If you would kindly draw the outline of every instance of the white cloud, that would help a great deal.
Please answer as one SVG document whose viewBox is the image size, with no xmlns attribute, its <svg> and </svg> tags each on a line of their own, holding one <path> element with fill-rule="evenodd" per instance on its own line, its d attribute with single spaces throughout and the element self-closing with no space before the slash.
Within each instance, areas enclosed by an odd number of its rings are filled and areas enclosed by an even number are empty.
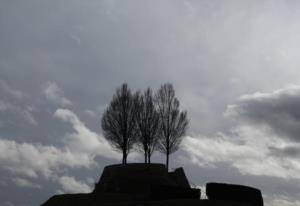
<svg viewBox="0 0 300 206">
<path fill-rule="evenodd" d="M 194 186 L 192 185 L 191 184 L 192 188 L 200 189 L 201 193 L 201 199 L 208 199 L 207 195 L 206 194 L 206 186 L 204 185 L 198 185 Z"/>
<path fill-rule="evenodd" d="M 236 124 L 228 133 L 219 133 L 214 136 L 210 136 L 196 135 L 192 137 L 187 137 L 182 141 L 183 149 L 187 155 L 179 158 L 204 168 L 210 167 L 217 168 L 221 165 L 227 165 L 238 170 L 242 175 L 274 178 L 278 178 L 286 181 L 288 186 L 290 181 L 299 181 L 300 165 L 299 159 L 300 153 L 299 133 L 300 119 L 300 85 L 291 85 L 287 87 L 269 92 L 257 92 L 252 94 L 242 95 L 235 103 L 228 106 L 224 116 L 230 120 L 234 120 Z M 284 205 L 282 206 L 299 205 L 297 198 L 291 198 L 294 194 L 288 193 L 288 196 L 282 196 L 275 195 L 265 198 L 266 205 L 275 206 Z M 266 189 L 265 193 L 269 193 Z"/>
<path fill-rule="evenodd" d="M 86 193 L 91 192 L 91 187 L 85 183 L 81 181 L 76 180 L 74 177 L 67 176 L 63 176 L 59 178 L 57 180 L 62 187 L 63 191 L 66 193 Z"/>
<path fill-rule="evenodd" d="M 88 154 L 93 157 L 99 155 L 104 157 L 116 159 L 120 158 L 120 154 L 119 154 L 112 149 L 110 145 L 103 136 L 96 133 L 87 128 L 79 119 L 73 112 L 67 109 L 59 109 L 55 112 L 54 116 L 66 122 L 71 124 L 74 130 L 74 133 L 70 133 L 66 135 L 64 140 L 66 145 L 70 150 L 85 154 Z"/>
<path fill-rule="evenodd" d="M 37 184 L 33 183 L 26 179 L 18 177 L 14 178 L 13 178 L 12 182 L 13 181 L 16 185 L 20 187 L 31 188 L 41 188 L 41 186 Z"/>
<path fill-rule="evenodd" d="M 224 134 L 221 133 L 215 137 L 207 137 L 203 136 L 195 137 L 188 137 L 183 141 L 184 149 L 190 156 L 192 161 L 200 166 L 214 166 L 220 162 L 229 164 L 233 167 L 238 169 L 242 174 L 269 176 L 289 179 L 293 178 L 300 179 L 298 175 L 300 171 L 300 162 L 298 161 L 300 146 L 299 142 L 300 110 L 300 85 L 292 85 L 269 93 L 258 92 L 240 97 L 237 103 L 228 106 L 224 115 L 228 118 L 236 120 L 237 125 L 231 129 L 231 132 Z"/>
<path fill-rule="evenodd" d="M 272 155 L 270 148 L 277 147 L 284 147 L 290 144 L 289 143 L 277 137 L 271 136 L 259 129 L 249 126 L 240 126 L 233 130 L 230 136 L 224 134 L 220 134 L 215 137 L 197 136 L 199 137 L 186 137 L 183 141 L 183 149 L 187 155 L 186 160 L 187 160 L 201 167 L 216 167 L 218 164 L 223 163 L 228 164 L 237 169 L 242 174 L 275 177 L 289 179 L 293 178 L 300 179 L 298 175 L 300 171 L 300 163 L 295 159 L 274 155 Z"/>
<path fill-rule="evenodd" d="M 47 178 L 51 176 L 55 171 L 59 170 L 60 165 L 61 166 L 73 168 L 84 167 L 90 167 L 93 162 L 85 155 L 79 154 L 74 152 L 67 148 L 57 148 L 53 146 L 45 146 L 38 144 L 22 143 L 18 143 L 14 141 L 10 140 L 0 139 L 0 168 L 6 169 L 16 174 L 23 175 L 34 178 L 36 178 L 41 175 Z"/>
<path fill-rule="evenodd" d="M 59 180 L 58 176 L 66 169 L 73 168 L 91 168 L 98 164 L 95 161 L 95 157 L 100 156 L 112 159 L 120 159 L 120 154 L 113 150 L 105 139 L 100 135 L 88 129 L 72 111 L 65 109 L 58 109 L 53 116 L 72 125 L 74 132 L 66 134 L 63 138 L 63 145 L 60 147 L 55 147 L 50 145 L 46 145 L 27 143 L 19 143 L 13 140 L 1 139 L 0 137 L 0 168 L 11 171 L 16 177 L 13 181 L 19 186 L 28 187 L 38 187 L 38 185 L 33 184 L 23 177 L 37 178 L 41 177 L 60 183 L 63 187 L 64 191 L 69 192 L 81 192 L 90 191 L 90 188 L 85 184 L 72 178 L 65 176 Z M 69 188 L 67 185 L 70 183 Z"/>
<path fill-rule="evenodd" d="M 64 94 L 63 90 L 59 87 L 58 86 L 55 82 L 48 82 L 44 90 L 45 95 L 47 99 L 60 106 L 67 107 L 72 105 L 72 102 L 64 96 Z"/>
<path fill-rule="evenodd" d="M 60 177 L 66 170 L 74 168 L 91 168 L 97 165 L 94 159 L 98 156 L 114 159 L 121 159 L 121 154 L 113 150 L 105 138 L 89 129 L 85 125 L 71 110 L 65 109 L 59 109 L 54 113 L 54 117 L 69 124 L 73 127 L 73 132 L 67 133 L 63 138 L 63 144 L 60 148 L 54 146 L 29 143 L 19 143 L 13 140 L 1 139 L 0 137 L 0 169 L 11 171 L 14 176 L 13 181 L 18 187 L 39 188 L 40 186 L 28 180 L 28 178 L 34 179 L 43 178 L 58 183 L 62 188 L 62 192 L 72 193 L 85 192 L 91 192 L 91 187 L 86 183 L 69 176 L 64 175 Z M 133 159 L 139 154 L 133 153 L 129 159 Z M 90 178 L 88 182 L 92 181 Z"/>
<path fill-rule="evenodd" d="M 290 197 L 282 195 L 278 196 L 274 195 L 272 196 L 264 198 L 266 199 L 265 203 L 266 201 L 265 205 L 274 206 L 300 206 L 300 201 L 298 200 L 291 199 Z"/>
</svg>

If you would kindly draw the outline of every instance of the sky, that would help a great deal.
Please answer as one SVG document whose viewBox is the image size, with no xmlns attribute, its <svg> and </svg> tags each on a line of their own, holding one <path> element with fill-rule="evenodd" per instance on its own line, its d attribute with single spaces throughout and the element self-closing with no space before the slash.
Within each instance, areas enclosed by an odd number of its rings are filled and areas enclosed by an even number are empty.
<svg viewBox="0 0 300 206">
<path fill-rule="evenodd" d="M 300 206 L 300 60 L 298 56 L 300 52 L 300 2 L 295 0 L 200 0 L 154 0 L 150 1 L 132 0 L 26 0 L 0 0 L 0 206 L 26 206 L 39 205 L 55 194 L 85 192 L 91 192 L 105 165 L 121 163 L 121 154 L 113 149 L 105 139 L 101 130 L 101 115 L 109 103 L 117 87 L 126 81 L 133 92 L 151 87 L 155 91 L 164 83 L 169 82 L 173 84 L 182 109 L 187 109 L 190 125 L 179 150 L 171 156 L 171 168 L 183 166 L 192 186 L 203 188 L 207 182 L 222 182 L 248 185 L 261 189 L 266 206 Z M 143 162 L 143 154 L 134 151 L 129 154 L 129 162 Z M 153 155 L 153 161 L 163 163 L 166 157 L 158 152 Z"/>
</svg>

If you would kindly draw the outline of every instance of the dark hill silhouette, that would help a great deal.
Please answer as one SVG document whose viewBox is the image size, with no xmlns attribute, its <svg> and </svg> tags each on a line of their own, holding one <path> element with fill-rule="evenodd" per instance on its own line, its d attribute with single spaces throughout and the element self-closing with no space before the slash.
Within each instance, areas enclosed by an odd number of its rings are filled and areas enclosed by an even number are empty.
<svg viewBox="0 0 300 206">
<path fill-rule="evenodd" d="M 262 200 L 260 191 L 253 188 L 247 191 L 247 187 L 242 188 L 243 193 L 239 194 L 237 189 L 229 190 L 230 194 L 223 189 L 225 188 L 215 183 L 208 184 L 208 192 L 210 200 L 200 200 L 200 189 L 192 189 L 185 175 L 183 168 L 177 168 L 172 172 L 168 172 L 164 164 L 152 164 L 134 163 L 136 164 L 118 165 L 112 165 L 105 167 L 99 181 L 92 192 L 87 194 L 73 194 L 55 195 L 45 202 L 42 206 L 106 206 L 140 205 L 159 206 L 168 205 L 181 206 L 185 205 L 214 206 L 224 205 L 241 206 L 245 205 L 262 206 L 263 202 L 256 202 L 260 198 Z M 227 197 L 225 198 L 221 195 L 217 196 L 219 191 Z M 237 199 L 236 195 L 244 194 L 241 198 Z M 254 190 L 260 193 L 253 193 Z M 246 194 L 250 194 L 249 198 Z"/>
</svg>

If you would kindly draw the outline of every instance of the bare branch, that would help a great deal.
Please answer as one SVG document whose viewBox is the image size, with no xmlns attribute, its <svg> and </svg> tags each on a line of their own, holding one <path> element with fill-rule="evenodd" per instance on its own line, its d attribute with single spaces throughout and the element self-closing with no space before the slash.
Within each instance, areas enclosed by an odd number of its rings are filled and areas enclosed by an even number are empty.
<svg viewBox="0 0 300 206">
<path fill-rule="evenodd" d="M 158 111 L 160 117 L 160 121 L 161 125 L 160 124 L 161 135 L 158 142 L 159 142 L 158 148 L 161 152 L 166 154 L 166 163 L 167 169 L 169 164 L 169 155 L 174 152 L 178 150 L 180 144 L 183 136 L 184 136 L 188 126 L 187 113 L 186 111 L 182 112 L 179 109 L 180 104 L 178 100 L 175 96 L 175 92 L 172 85 L 168 83 L 161 86 L 156 95 L 155 99 Z"/>
<path fill-rule="evenodd" d="M 127 156 L 132 148 L 135 141 L 136 131 L 135 117 L 137 112 L 134 103 L 133 95 L 132 94 L 126 83 L 125 83 L 119 88 L 117 88 L 116 92 L 113 97 L 108 107 L 105 111 L 102 118 L 102 122 L 101 122 L 104 135 L 106 139 L 110 142 L 112 146 L 118 150 L 123 152 L 123 164 L 126 164 L 127 160 Z"/>
<path fill-rule="evenodd" d="M 135 100 L 136 107 L 138 111 L 136 116 L 136 120 L 138 129 L 138 140 L 137 142 L 140 147 L 144 153 L 145 159 L 145 163 L 150 163 L 150 159 L 152 154 L 156 147 L 158 139 L 159 125 L 159 115 L 155 107 L 154 102 L 152 91 L 149 87 L 144 93 L 143 95 L 137 94 Z"/>
</svg>

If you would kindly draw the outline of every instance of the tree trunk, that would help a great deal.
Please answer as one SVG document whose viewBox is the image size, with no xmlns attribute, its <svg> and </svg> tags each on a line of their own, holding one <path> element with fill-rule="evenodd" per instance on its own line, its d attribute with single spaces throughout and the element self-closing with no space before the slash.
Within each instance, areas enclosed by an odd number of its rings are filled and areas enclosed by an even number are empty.
<svg viewBox="0 0 300 206">
<path fill-rule="evenodd" d="M 169 168 L 169 153 L 167 151 L 166 158 L 166 166 L 168 172 L 169 170 L 168 171 Z"/>
<path fill-rule="evenodd" d="M 168 171 L 169 168 L 169 155 L 170 151 L 169 142 L 169 138 L 167 139 L 166 152 L 166 167 L 168 172 L 169 170 Z"/>
<path fill-rule="evenodd" d="M 145 165 L 147 162 L 147 151 L 145 150 L 144 154 L 145 160 Z"/>
<path fill-rule="evenodd" d="M 127 164 L 127 150 L 128 144 L 127 146 L 128 142 L 128 139 L 126 138 L 124 138 L 123 153 L 123 160 L 124 158 L 123 164 Z"/>
<path fill-rule="evenodd" d="M 126 150 L 127 149 L 123 148 L 123 157 L 122 164 L 126 164 Z"/>
<path fill-rule="evenodd" d="M 167 145 L 166 156 L 166 163 L 167 173 L 169 170 L 168 171 L 169 168 L 169 145 Z"/>
<path fill-rule="evenodd" d="M 151 164 L 151 155 L 149 151 L 148 156 L 148 164 Z"/>
</svg>

